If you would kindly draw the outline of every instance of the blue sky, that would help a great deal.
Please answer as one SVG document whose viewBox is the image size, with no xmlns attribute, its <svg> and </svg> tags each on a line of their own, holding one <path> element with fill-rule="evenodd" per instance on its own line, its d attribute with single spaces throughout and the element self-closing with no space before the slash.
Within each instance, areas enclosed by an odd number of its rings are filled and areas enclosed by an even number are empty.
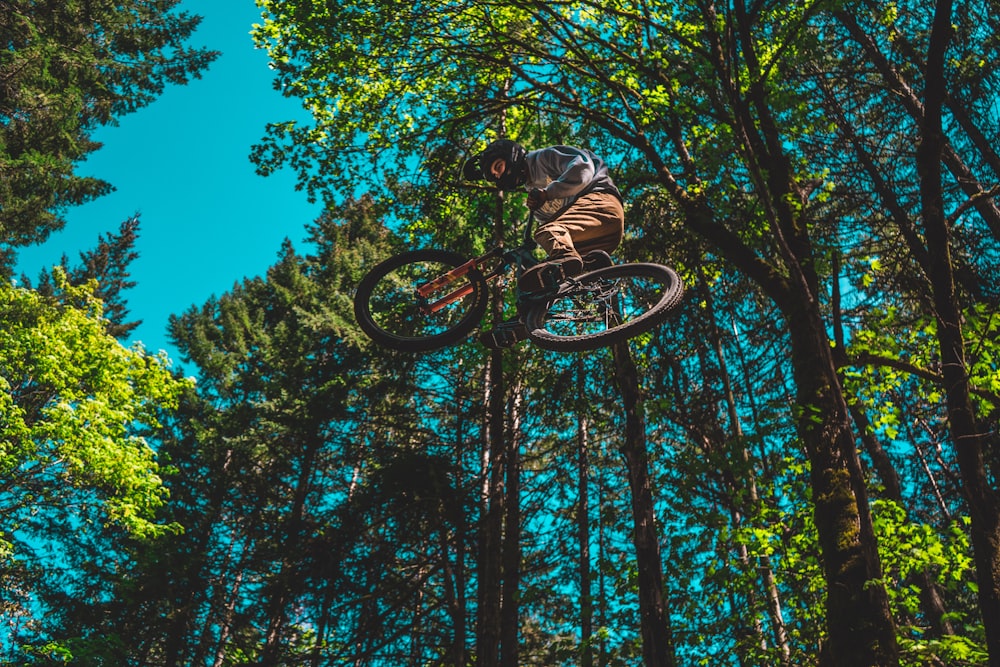
<svg viewBox="0 0 1000 667">
<path fill-rule="evenodd" d="M 184 86 L 169 87 L 154 104 L 121 119 L 118 127 L 102 128 L 94 137 L 105 145 L 80 166 L 79 172 L 109 180 L 117 191 L 94 202 L 67 211 L 67 226 L 41 246 L 21 251 L 17 272 L 35 278 L 41 268 L 56 264 L 65 253 L 75 265 L 81 251 L 95 247 L 99 234 L 117 231 L 121 222 L 137 212 L 142 216 L 137 259 L 131 264 L 131 279 L 138 284 L 127 294 L 132 318 L 144 320 L 132 336 L 151 351 L 164 350 L 177 362 L 178 352 L 169 344 L 166 331 L 168 317 L 223 293 L 245 277 L 260 275 L 275 261 L 282 240 L 287 237 L 301 247 L 306 227 L 320 213 L 320 206 L 307 203 L 305 194 L 294 190 L 294 177 L 287 171 L 266 178 L 256 175 L 248 157 L 253 143 L 263 136 L 265 123 L 304 116 L 298 103 L 274 91 L 266 54 L 254 49 L 248 32 L 260 16 L 253 0 L 184 0 L 181 9 L 205 17 L 190 43 L 223 52 L 202 77 Z"/>
</svg>

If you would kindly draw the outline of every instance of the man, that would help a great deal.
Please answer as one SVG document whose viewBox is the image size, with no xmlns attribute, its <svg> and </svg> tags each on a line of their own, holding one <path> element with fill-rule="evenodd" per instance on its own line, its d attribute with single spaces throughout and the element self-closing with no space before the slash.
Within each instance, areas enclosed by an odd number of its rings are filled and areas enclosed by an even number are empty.
<svg viewBox="0 0 1000 667">
<path fill-rule="evenodd" d="M 583 255 L 594 250 L 613 251 L 620 244 L 623 236 L 624 218 L 621 195 L 609 175 L 605 163 L 590 150 L 560 145 L 527 152 L 520 144 L 510 140 L 499 140 L 492 143 L 465 164 L 464 175 L 471 180 L 484 179 L 496 184 L 500 190 L 509 191 L 522 186 L 528 191 L 527 206 L 533 211 L 538 224 L 533 238 L 547 253 L 548 261 L 525 272 L 519 282 L 521 289 L 531 292 L 545 288 L 542 271 L 553 265 L 560 269 L 563 277 L 575 276 L 584 270 Z"/>
</svg>

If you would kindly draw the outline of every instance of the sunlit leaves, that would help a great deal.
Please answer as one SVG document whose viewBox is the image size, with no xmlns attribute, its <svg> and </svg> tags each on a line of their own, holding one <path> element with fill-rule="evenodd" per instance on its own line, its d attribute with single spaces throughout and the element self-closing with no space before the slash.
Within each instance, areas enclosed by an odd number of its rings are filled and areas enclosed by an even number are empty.
<svg viewBox="0 0 1000 667">
<path fill-rule="evenodd" d="M 35 292 L 7 286 L 0 287 L 0 318 L 5 322 L 0 332 L 0 425 L 4 445 L 0 471 L 11 486 L 0 497 L 0 504 L 12 512 L 21 505 L 15 489 L 28 489 L 40 483 L 97 490 L 101 493 L 108 519 L 143 537 L 164 532 L 165 527 L 154 522 L 154 511 L 165 502 L 165 492 L 160 480 L 154 453 L 138 431 L 157 425 L 156 412 L 172 406 L 185 383 L 174 380 L 159 359 L 149 357 L 140 349 L 126 349 L 105 332 L 98 302 L 91 297 L 89 312 L 39 297 Z M 75 288 L 62 285 L 69 301 L 87 301 L 87 287 Z"/>
<path fill-rule="evenodd" d="M 968 343 L 968 353 L 967 358 L 972 385 L 976 388 L 992 395 L 991 406 L 984 403 L 986 399 L 978 398 L 982 408 L 986 411 L 999 407 L 1000 395 L 1000 315 L 994 305 L 986 303 L 977 303 L 966 311 L 964 332 Z"/>
<path fill-rule="evenodd" d="M 256 43 L 270 52 L 279 85 L 288 95 L 299 96 L 312 115 L 316 131 L 282 136 L 273 133 L 274 145 L 267 141 L 256 152 L 258 164 L 282 163 L 297 151 L 302 157 L 290 159 L 314 195 L 329 197 L 333 191 L 342 193 L 362 182 L 384 185 L 383 173 L 406 173 L 405 164 L 409 156 L 422 153 L 427 142 L 452 115 L 474 105 L 482 105 L 499 94 L 506 71 L 497 63 L 505 57 L 505 38 L 524 31 L 523 14 L 511 9 L 440 2 L 363 4 L 261 1 L 264 16 L 254 32 Z M 456 54 L 455 35 L 463 35 L 481 48 L 482 60 L 475 63 Z M 318 165 L 322 173 L 311 172 Z"/>
<path fill-rule="evenodd" d="M 877 534 L 885 577 L 891 580 L 887 587 L 891 604 L 895 607 L 898 617 L 912 620 L 899 629 L 903 664 L 926 664 L 926 660 L 942 661 L 946 664 L 985 664 L 986 651 L 982 637 L 975 638 L 978 618 L 965 618 L 959 613 L 953 613 L 949 622 L 971 628 L 973 632 L 956 636 L 935 637 L 929 631 L 926 621 L 921 619 L 923 590 L 915 582 L 925 575 L 950 595 L 961 597 L 974 585 L 975 575 L 968 532 L 968 519 L 953 522 L 940 531 L 930 525 L 909 520 L 901 506 L 886 499 L 873 502 L 873 522 Z"/>
</svg>

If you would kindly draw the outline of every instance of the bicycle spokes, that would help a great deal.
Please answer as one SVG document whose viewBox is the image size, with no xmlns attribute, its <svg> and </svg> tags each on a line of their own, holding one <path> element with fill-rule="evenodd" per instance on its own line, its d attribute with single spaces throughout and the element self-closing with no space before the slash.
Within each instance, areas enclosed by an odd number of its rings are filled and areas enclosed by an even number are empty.
<svg viewBox="0 0 1000 667">
<path fill-rule="evenodd" d="M 547 303 L 534 306 L 528 316 L 529 335 L 535 343 L 548 349 L 569 351 L 592 349 L 637 335 L 661 322 L 667 313 L 679 303 L 683 290 L 674 272 L 666 266 L 649 264 L 626 264 L 600 269 L 563 283 L 557 292 Z"/>
<path fill-rule="evenodd" d="M 368 302 L 368 316 L 374 327 L 395 339 L 406 340 L 434 337 L 450 331 L 470 317 L 470 308 L 482 297 L 477 292 L 476 284 L 469 279 L 474 267 L 464 265 L 455 268 L 432 257 L 406 263 L 387 271 L 372 287 Z"/>
<path fill-rule="evenodd" d="M 546 327 L 549 331 L 562 335 L 582 335 L 618 326 L 622 319 L 618 312 L 618 293 L 619 287 L 615 281 L 593 281 L 586 283 L 579 283 L 566 287 L 554 296 L 548 310 Z"/>
</svg>

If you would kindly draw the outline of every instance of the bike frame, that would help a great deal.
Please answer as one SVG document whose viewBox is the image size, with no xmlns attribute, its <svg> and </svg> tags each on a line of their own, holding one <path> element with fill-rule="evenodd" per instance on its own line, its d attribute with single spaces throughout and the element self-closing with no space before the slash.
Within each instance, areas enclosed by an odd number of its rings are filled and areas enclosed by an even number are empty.
<svg viewBox="0 0 1000 667">
<path fill-rule="evenodd" d="M 471 259 L 465 263 L 421 285 L 415 290 L 418 298 L 425 299 L 431 294 L 461 279 L 473 271 L 481 272 L 486 283 L 502 275 L 511 264 L 516 264 L 519 276 L 523 270 L 540 263 L 531 253 L 537 246 L 531 235 L 534 218 L 532 214 L 526 227 L 522 244 L 515 248 L 508 250 L 501 246 L 497 246 L 481 256 Z M 474 283 L 468 283 L 435 301 L 421 306 L 419 311 L 426 315 L 430 315 L 467 296 L 474 290 Z M 494 262 L 492 268 L 487 268 Z"/>
</svg>

